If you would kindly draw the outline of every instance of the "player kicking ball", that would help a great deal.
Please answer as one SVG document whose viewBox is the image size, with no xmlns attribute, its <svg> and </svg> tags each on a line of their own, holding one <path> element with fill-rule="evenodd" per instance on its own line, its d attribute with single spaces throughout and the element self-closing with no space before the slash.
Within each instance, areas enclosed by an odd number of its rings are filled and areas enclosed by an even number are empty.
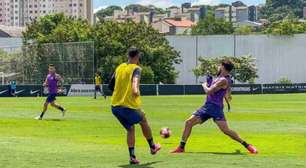
<svg viewBox="0 0 306 168">
<path fill-rule="evenodd" d="M 143 134 L 147 141 L 149 145 L 151 154 L 153 155 L 157 153 L 161 148 L 160 144 L 155 144 L 153 140 L 151 128 L 150 127 L 144 113 L 141 110 L 141 99 L 139 87 L 140 82 L 141 70 L 139 66 L 139 60 L 140 54 L 139 50 L 135 48 L 131 48 L 128 52 L 128 63 L 124 63 L 118 66 L 110 82 L 109 87 L 113 92 L 112 99 L 112 113 L 119 121 L 124 127 L 127 131 L 127 143 L 129 152 L 130 160 L 130 164 L 139 164 L 134 151 L 135 143 L 135 124 L 140 124 Z"/>
<path fill-rule="evenodd" d="M 55 66 L 52 64 L 50 64 L 48 69 L 49 73 L 46 78 L 44 84 L 43 82 L 43 86 L 48 88 L 48 95 L 43 107 L 43 110 L 41 114 L 34 119 L 41 120 L 42 120 L 44 115 L 48 108 L 49 103 L 52 107 L 53 107 L 61 111 L 63 117 L 65 114 L 65 109 L 59 105 L 55 103 L 56 97 L 59 91 L 58 88 L 58 82 L 63 83 L 63 81 L 62 77 L 58 74 L 56 72 Z"/>
<path fill-rule="evenodd" d="M 185 145 L 191 133 L 192 129 L 195 125 L 201 124 L 208 120 L 208 119 L 212 118 L 222 132 L 227 135 L 234 140 L 242 144 L 250 153 L 255 154 L 258 152 L 256 148 L 242 139 L 240 137 L 237 133 L 229 128 L 223 110 L 223 99 L 225 98 L 231 101 L 231 91 L 230 87 L 232 82 L 230 77 L 230 73 L 234 68 L 233 62 L 228 61 L 223 61 L 219 67 L 219 74 L 216 79 L 212 82 L 210 88 L 209 85 L 211 84 L 206 83 L 202 84 L 204 90 L 207 94 L 207 99 L 205 105 L 199 109 L 185 122 L 185 126 L 182 137 L 179 147 L 172 151 L 172 153 L 183 153 L 185 150 Z"/>
</svg>

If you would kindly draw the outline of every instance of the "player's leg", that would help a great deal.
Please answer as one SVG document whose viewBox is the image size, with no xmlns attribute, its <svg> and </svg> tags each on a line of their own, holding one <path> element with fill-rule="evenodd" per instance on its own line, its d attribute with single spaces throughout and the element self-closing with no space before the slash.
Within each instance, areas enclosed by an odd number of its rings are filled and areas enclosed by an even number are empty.
<svg viewBox="0 0 306 168">
<path fill-rule="evenodd" d="M 130 164 L 139 164 L 139 162 L 136 158 L 135 151 L 135 129 L 134 125 L 132 126 L 128 129 L 127 130 L 127 142 L 130 158 Z"/>
<path fill-rule="evenodd" d="M 61 111 L 63 116 L 65 115 L 65 111 L 66 111 L 63 107 L 57 104 L 56 104 L 55 100 L 50 103 L 52 107 L 53 107 Z"/>
<path fill-rule="evenodd" d="M 101 90 L 100 88 L 102 96 L 104 96 L 104 99 L 106 99 L 106 95 L 103 90 L 103 85 L 101 85 Z"/>
<path fill-rule="evenodd" d="M 140 111 L 139 112 L 141 115 L 142 120 L 141 120 L 139 124 L 140 124 L 142 131 L 143 134 L 147 141 L 149 145 L 150 149 L 152 155 L 156 154 L 161 148 L 161 145 L 159 144 L 155 144 L 153 140 L 152 131 L 150 126 L 145 115 L 146 114 Z"/>
<path fill-rule="evenodd" d="M 181 141 L 179 145 L 175 150 L 171 151 L 173 153 L 180 153 L 184 152 L 186 143 L 187 143 L 189 137 L 190 137 L 192 130 L 192 129 L 195 125 L 203 123 L 203 120 L 198 116 L 192 115 L 190 118 L 185 121 L 185 124 L 183 132 Z"/>
<path fill-rule="evenodd" d="M 223 133 L 231 138 L 236 141 L 240 143 L 247 149 L 252 153 L 257 153 L 257 151 L 255 147 L 249 144 L 240 137 L 239 134 L 229 128 L 228 124 L 226 120 L 215 120 L 215 122 L 219 128 Z"/>
<path fill-rule="evenodd" d="M 130 122 L 129 123 L 128 117 L 130 110 L 130 109 L 122 107 L 112 107 L 112 112 L 113 114 L 118 120 L 121 124 L 127 131 L 127 140 L 128 148 L 130 159 L 130 164 L 139 164 L 139 162 L 136 158 L 135 151 L 135 131 L 134 124 Z"/>
<path fill-rule="evenodd" d="M 192 130 L 192 128 L 196 125 L 204 123 L 206 121 L 211 118 L 207 113 L 208 109 L 206 105 L 205 105 L 199 109 L 195 112 L 193 114 L 190 118 L 185 121 L 185 124 L 183 132 L 181 141 L 179 145 L 176 149 L 171 152 L 174 153 L 180 153 L 184 152 L 186 143 L 187 143 L 189 137 L 190 137 Z"/>
<path fill-rule="evenodd" d="M 48 101 L 48 97 L 43 106 L 43 109 L 40 115 L 36 117 L 35 118 L 35 119 L 40 120 L 42 120 L 44 115 L 48 108 L 49 102 Z"/>
</svg>

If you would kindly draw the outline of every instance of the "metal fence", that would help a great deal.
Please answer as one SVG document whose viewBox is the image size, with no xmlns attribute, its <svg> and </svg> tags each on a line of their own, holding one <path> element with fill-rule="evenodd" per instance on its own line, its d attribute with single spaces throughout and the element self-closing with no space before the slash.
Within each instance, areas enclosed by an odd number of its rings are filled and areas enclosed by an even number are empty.
<svg viewBox="0 0 306 168">
<path fill-rule="evenodd" d="M 93 82 L 94 70 L 94 42 L 78 42 L 76 43 L 51 43 L 39 45 L 33 45 L 9 47 L 0 47 L 0 73 L 1 83 L 5 84 L 9 81 L 16 80 L 18 84 L 40 84 L 43 82 L 48 71 L 48 65 L 53 63 L 56 67 L 57 71 L 65 80 L 65 83 L 68 84 L 75 83 L 88 84 Z"/>
</svg>

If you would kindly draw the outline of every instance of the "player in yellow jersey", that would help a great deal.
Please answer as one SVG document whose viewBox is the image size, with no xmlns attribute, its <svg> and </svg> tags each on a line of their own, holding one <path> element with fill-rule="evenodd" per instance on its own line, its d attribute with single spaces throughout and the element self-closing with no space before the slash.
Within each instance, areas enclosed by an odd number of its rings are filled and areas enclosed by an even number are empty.
<svg viewBox="0 0 306 168">
<path fill-rule="evenodd" d="M 106 100 L 106 95 L 104 93 L 103 88 L 103 84 L 101 74 L 100 72 L 96 72 L 95 79 L 95 99 L 96 97 L 96 93 L 99 92 Z"/>
<path fill-rule="evenodd" d="M 112 113 L 119 121 L 124 127 L 127 131 L 127 142 L 129 150 L 130 158 L 130 164 L 139 164 L 139 162 L 136 158 L 134 151 L 135 141 L 135 124 L 140 124 L 144 137 L 146 138 L 150 147 L 150 151 L 152 155 L 156 154 L 161 148 L 160 144 L 155 144 L 153 140 L 152 133 L 151 129 L 148 123 L 144 113 L 141 109 L 141 99 L 139 85 L 140 84 L 141 68 L 138 66 L 139 64 L 140 53 L 138 49 L 134 48 L 130 48 L 128 52 L 128 62 L 122 64 L 117 67 L 115 72 L 111 80 L 109 87 L 113 92 L 112 99 Z"/>
</svg>

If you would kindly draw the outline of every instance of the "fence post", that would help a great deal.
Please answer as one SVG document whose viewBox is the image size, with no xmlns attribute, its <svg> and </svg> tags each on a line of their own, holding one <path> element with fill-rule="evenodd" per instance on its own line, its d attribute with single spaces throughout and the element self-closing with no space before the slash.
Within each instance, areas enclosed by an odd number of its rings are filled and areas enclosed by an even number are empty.
<svg viewBox="0 0 306 168">
<path fill-rule="evenodd" d="M 156 84 L 156 95 L 159 96 L 159 86 L 160 85 Z"/>
</svg>

